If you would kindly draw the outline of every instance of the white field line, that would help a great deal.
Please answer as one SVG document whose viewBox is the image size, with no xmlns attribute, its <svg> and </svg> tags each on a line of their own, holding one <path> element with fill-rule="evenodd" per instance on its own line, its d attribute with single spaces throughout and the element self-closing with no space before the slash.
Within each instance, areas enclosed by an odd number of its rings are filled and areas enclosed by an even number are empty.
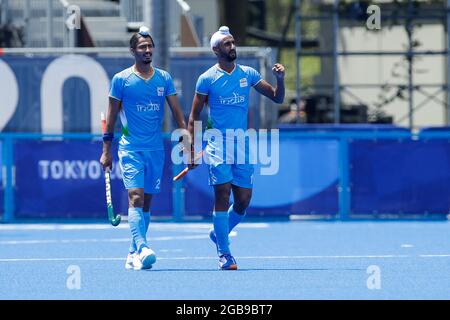
<svg viewBox="0 0 450 320">
<path fill-rule="evenodd" d="M 450 254 L 441 254 L 437 255 L 419 255 L 415 256 L 411 255 L 344 255 L 333 255 L 325 256 L 327 255 L 313 256 L 236 256 L 237 259 L 266 260 L 285 259 L 299 260 L 297 259 L 375 259 L 410 258 L 414 258 L 418 257 L 423 258 L 450 257 Z M 109 258 L 107 257 L 79 258 L 76 257 L 72 258 L 4 258 L 0 259 L 0 262 L 13 262 L 54 261 L 123 261 L 125 257 L 113 257 Z M 188 257 L 158 257 L 158 260 L 216 260 L 218 257 Z"/>
</svg>

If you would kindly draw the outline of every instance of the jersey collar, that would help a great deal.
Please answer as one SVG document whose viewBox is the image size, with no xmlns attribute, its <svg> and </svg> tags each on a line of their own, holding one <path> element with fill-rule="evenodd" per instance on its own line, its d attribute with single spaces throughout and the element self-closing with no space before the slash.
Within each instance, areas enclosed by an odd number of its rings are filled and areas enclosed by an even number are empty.
<svg viewBox="0 0 450 320">
<path fill-rule="evenodd" d="M 222 71 L 222 72 L 227 74 L 230 75 L 236 70 L 237 66 L 237 65 L 235 62 L 233 70 L 230 72 L 228 72 L 224 70 L 221 68 L 220 67 L 218 63 L 214 66 L 219 70 Z"/>
<path fill-rule="evenodd" d="M 137 77 L 146 82 L 150 81 L 154 76 L 156 72 L 155 73 L 155 68 L 152 67 L 153 71 L 153 72 L 150 78 L 146 79 L 141 76 L 137 73 L 134 65 L 130 68 L 132 68 L 133 75 L 134 73 Z"/>
</svg>

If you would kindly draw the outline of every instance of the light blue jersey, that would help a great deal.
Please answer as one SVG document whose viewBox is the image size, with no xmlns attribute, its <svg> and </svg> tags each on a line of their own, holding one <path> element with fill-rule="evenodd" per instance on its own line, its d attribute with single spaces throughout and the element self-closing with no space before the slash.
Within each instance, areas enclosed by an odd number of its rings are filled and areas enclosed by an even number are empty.
<svg viewBox="0 0 450 320">
<path fill-rule="evenodd" d="M 177 94 L 172 79 L 169 73 L 163 70 L 155 68 L 152 78 L 145 80 L 139 76 L 134 71 L 134 67 L 130 67 L 116 74 L 112 80 L 109 96 L 114 98 L 122 102 L 122 107 L 120 111 L 120 118 L 122 125 L 122 135 L 119 145 L 119 150 L 126 151 L 155 151 L 164 149 L 163 144 L 161 129 L 164 111 L 164 105 L 166 96 Z"/>
<path fill-rule="evenodd" d="M 243 164 L 236 163 L 236 152 L 245 152 L 245 158 L 248 159 L 248 150 L 239 145 L 235 146 L 235 150 L 230 151 L 235 154 L 233 164 L 229 163 L 229 155 L 224 155 L 227 129 L 238 129 L 247 130 L 249 101 L 251 87 L 259 83 L 262 79 L 258 71 L 250 67 L 237 64 L 233 71 L 229 73 L 221 69 L 216 65 L 209 69 L 198 78 L 196 89 L 197 93 L 208 96 L 209 112 L 212 127 L 219 130 L 223 136 L 223 145 L 218 144 L 215 140 L 209 139 L 205 151 L 209 164 L 209 184 L 214 185 L 226 183 L 230 182 L 234 185 L 247 188 L 251 188 L 253 184 L 253 165 L 247 163 Z"/>
<path fill-rule="evenodd" d="M 208 103 L 210 107 L 210 117 L 213 128 L 217 129 L 224 133 L 226 129 L 247 129 L 247 122 L 250 91 L 251 87 L 255 85 L 262 80 L 261 76 L 258 71 L 248 66 L 236 64 L 234 70 L 230 73 L 223 70 L 216 65 L 210 68 L 199 77 L 196 87 L 196 92 L 203 95 L 208 95 Z"/>
</svg>

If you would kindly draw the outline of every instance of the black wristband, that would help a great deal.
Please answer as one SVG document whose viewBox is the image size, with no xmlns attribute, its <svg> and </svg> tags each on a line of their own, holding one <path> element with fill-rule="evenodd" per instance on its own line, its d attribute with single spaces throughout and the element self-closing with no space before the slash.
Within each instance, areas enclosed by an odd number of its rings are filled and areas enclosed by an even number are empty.
<svg viewBox="0 0 450 320">
<path fill-rule="evenodd" d="M 103 140 L 104 142 L 108 141 L 112 141 L 114 138 L 114 133 L 104 133 L 103 136 Z"/>
</svg>

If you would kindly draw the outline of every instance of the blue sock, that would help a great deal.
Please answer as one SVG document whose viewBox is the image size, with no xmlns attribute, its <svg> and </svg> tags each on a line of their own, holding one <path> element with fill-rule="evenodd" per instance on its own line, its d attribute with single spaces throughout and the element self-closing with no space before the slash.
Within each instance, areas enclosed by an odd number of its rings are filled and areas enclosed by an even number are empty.
<svg viewBox="0 0 450 320">
<path fill-rule="evenodd" d="M 226 254 L 230 254 L 230 248 L 229 250 L 228 240 L 229 226 L 228 219 L 229 219 L 227 211 L 213 211 L 213 219 L 214 231 L 216 236 L 219 254 L 221 255 Z"/>
<path fill-rule="evenodd" d="M 132 237 L 139 252 L 143 247 L 147 247 L 145 236 L 145 221 L 143 213 L 141 208 L 128 208 L 128 220 L 132 236 Z"/>
<path fill-rule="evenodd" d="M 245 211 L 241 214 L 239 214 L 235 211 L 234 210 L 233 205 L 231 205 L 228 210 L 229 218 L 229 231 L 231 232 L 235 226 L 239 224 L 242 221 L 246 214 L 246 211 Z"/>
<path fill-rule="evenodd" d="M 150 221 L 150 212 L 143 212 L 143 216 L 145 221 L 145 226 L 144 237 L 146 240 L 146 236 Z M 129 250 L 130 253 L 133 253 L 137 251 L 137 247 L 135 242 L 134 239 L 135 238 L 132 238 Z"/>
</svg>

